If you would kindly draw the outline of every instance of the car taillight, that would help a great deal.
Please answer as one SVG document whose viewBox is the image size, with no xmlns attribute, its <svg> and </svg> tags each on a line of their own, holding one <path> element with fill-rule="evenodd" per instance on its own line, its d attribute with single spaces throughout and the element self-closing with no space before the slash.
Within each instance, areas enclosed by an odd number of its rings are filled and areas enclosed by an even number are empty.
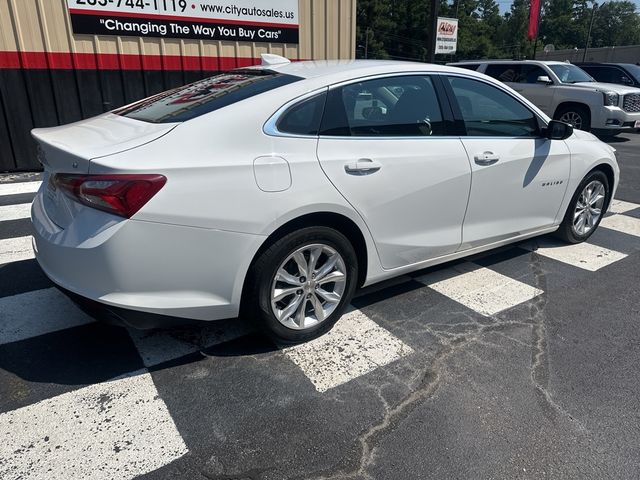
<svg viewBox="0 0 640 480">
<path fill-rule="evenodd" d="M 165 184 L 167 179 L 163 175 L 153 174 L 117 174 L 95 175 L 63 174 L 55 174 L 53 180 L 56 186 L 72 199 L 90 207 L 94 208 L 127 218 L 131 217 L 143 207 Z"/>
</svg>

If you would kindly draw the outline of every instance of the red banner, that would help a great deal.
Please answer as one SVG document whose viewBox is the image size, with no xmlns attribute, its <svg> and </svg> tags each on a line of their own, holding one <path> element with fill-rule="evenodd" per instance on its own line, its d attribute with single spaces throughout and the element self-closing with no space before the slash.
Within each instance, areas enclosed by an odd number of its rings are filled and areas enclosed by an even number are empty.
<svg viewBox="0 0 640 480">
<path fill-rule="evenodd" d="M 528 30 L 528 40 L 535 40 L 538 35 L 538 29 L 540 17 L 541 5 L 541 0 L 531 0 L 530 15 Z"/>
</svg>

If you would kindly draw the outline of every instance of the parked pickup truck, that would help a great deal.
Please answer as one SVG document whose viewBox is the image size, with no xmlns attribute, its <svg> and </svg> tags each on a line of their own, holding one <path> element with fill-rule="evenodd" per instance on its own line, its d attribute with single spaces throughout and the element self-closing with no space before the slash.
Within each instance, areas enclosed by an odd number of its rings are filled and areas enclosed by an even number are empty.
<svg viewBox="0 0 640 480">
<path fill-rule="evenodd" d="M 572 124 L 575 128 L 592 131 L 596 134 L 604 136 L 612 136 L 622 132 L 640 128 L 640 88 L 597 82 L 587 73 L 575 65 L 563 62 L 543 61 L 508 61 L 486 60 L 484 61 L 451 63 L 451 65 L 479 71 L 497 79 L 505 83 L 531 101 L 552 118 Z"/>
</svg>

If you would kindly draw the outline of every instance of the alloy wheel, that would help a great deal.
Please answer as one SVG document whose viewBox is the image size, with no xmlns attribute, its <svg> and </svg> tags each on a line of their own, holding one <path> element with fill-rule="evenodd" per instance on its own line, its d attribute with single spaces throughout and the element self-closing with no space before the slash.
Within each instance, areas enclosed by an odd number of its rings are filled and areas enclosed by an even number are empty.
<svg viewBox="0 0 640 480">
<path fill-rule="evenodd" d="M 344 260 L 334 248 L 322 243 L 314 243 L 297 249 L 284 260 L 276 271 L 271 288 L 271 304 L 272 312 L 281 324 L 291 329 L 300 330 L 311 328 L 321 323 L 329 317 L 339 305 L 345 291 L 347 280 L 347 271 Z"/>
<path fill-rule="evenodd" d="M 579 197 L 574 211 L 573 222 L 573 230 L 576 235 L 583 236 L 590 232 L 597 224 L 601 216 L 604 203 L 606 196 L 606 189 L 602 182 L 595 180 L 586 185 Z"/>
<path fill-rule="evenodd" d="M 576 112 L 572 111 L 568 111 L 561 116 L 559 120 L 563 122 L 571 125 L 578 130 L 582 129 L 583 124 L 583 120 L 581 116 Z"/>
</svg>

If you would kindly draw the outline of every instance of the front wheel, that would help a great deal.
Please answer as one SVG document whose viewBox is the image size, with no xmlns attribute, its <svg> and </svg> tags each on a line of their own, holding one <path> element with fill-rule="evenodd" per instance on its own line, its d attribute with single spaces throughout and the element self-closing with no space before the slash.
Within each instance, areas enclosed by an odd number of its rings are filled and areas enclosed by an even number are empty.
<svg viewBox="0 0 640 480">
<path fill-rule="evenodd" d="M 610 201 L 610 186 L 606 175 L 598 170 L 590 173 L 581 182 L 572 198 L 562 223 L 556 234 L 560 238 L 571 244 L 583 242 L 591 236 L 598 226 Z"/>
<path fill-rule="evenodd" d="M 590 113 L 588 108 L 577 105 L 571 105 L 562 107 L 556 112 L 555 119 L 571 125 L 576 129 L 580 130 L 589 131 L 590 129 Z"/>
<path fill-rule="evenodd" d="M 272 338 L 281 343 L 298 343 L 313 339 L 330 330 L 342 314 L 352 298 L 356 286 L 358 274 L 357 258 L 353 247 L 347 238 L 336 230 L 326 227 L 308 227 L 284 236 L 275 242 L 258 257 L 249 274 L 249 286 L 245 310 Z"/>
</svg>

